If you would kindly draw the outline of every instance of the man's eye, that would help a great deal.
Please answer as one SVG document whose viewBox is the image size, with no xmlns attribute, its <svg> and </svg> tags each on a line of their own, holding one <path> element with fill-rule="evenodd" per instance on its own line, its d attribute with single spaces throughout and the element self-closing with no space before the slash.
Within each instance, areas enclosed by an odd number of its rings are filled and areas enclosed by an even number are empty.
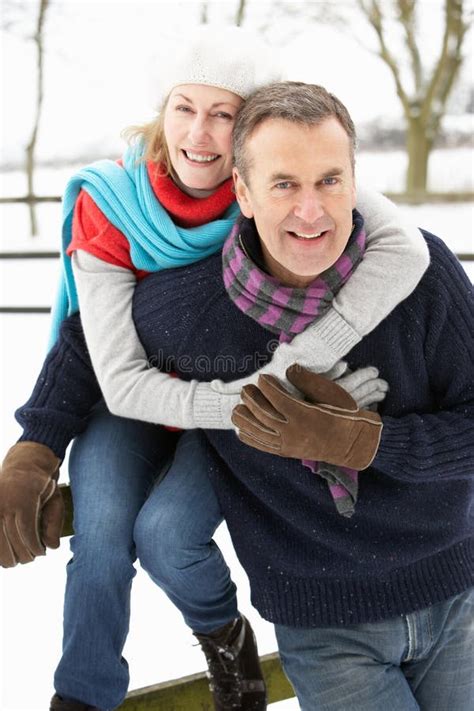
<svg viewBox="0 0 474 711">
<path fill-rule="evenodd" d="M 329 186 L 337 184 L 338 180 L 336 177 L 326 177 L 328 178 L 324 178 L 322 182 L 325 185 L 329 185 Z"/>
<path fill-rule="evenodd" d="M 289 181 L 282 181 L 278 183 L 274 185 L 274 187 L 279 190 L 286 190 L 292 187 L 292 183 Z"/>
</svg>

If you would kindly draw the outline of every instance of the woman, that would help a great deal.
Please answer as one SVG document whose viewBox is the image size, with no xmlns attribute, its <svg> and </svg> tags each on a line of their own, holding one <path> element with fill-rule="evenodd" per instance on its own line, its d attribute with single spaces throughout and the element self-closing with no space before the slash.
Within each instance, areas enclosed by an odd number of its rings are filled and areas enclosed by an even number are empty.
<svg viewBox="0 0 474 711">
<path fill-rule="evenodd" d="M 24 486 L 25 497 L 32 488 L 33 474 L 23 480 L 18 474 L 23 466 L 36 464 L 44 490 L 54 499 L 54 479 L 69 439 L 84 430 L 71 451 L 70 474 L 75 516 L 65 602 L 63 655 L 56 673 L 52 709 L 114 708 L 122 702 L 128 686 L 128 668 L 121 654 L 128 628 L 130 589 L 136 555 L 133 532 L 136 518 L 173 451 L 176 437 L 151 422 L 183 427 L 228 428 L 238 395 L 217 384 L 178 381 L 150 367 L 135 331 L 130 308 L 135 281 L 158 269 L 191 263 L 217 250 L 237 213 L 231 190 L 231 130 L 239 105 L 253 88 L 275 77 L 262 71 L 261 53 L 242 30 L 216 31 L 212 28 L 196 34 L 173 78 L 171 92 L 156 122 L 142 131 L 143 142 L 125 155 L 124 167 L 107 165 L 105 171 L 91 170 L 87 175 L 87 193 L 79 194 L 75 202 L 71 249 L 82 319 L 92 361 L 107 405 L 113 412 L 142 420 L 146 423 L 112 417 L 99 407 L 84 425 L 91 406 L 99 397 L 88 363 L 74 355 L 80 352 L 80 325 L 74 319 L 64 323 L 63 335 L 51 350 L 30 401 L 17 415 L 26 432 L 6 457 L 0 483 L 4 510 L 12 488 Z M 393 208 L 376 195 L 357 207 L 365 215 L 369 241 L 359 286 L 346 285 L 337 297 L 341 313 L 334 311 L 277 352 L 268 370 L 279 374 L 309 348 L 316 361 L 303 360 L 326 371 L 413 289 L 427 263 L 423 242 L 415 235 L 395 234 L 390 222 L 395 220 Z M 199 639 L 210 662 L 216 708 L 265 709 L 265 698 L 252 631 L 238 613 L 234 585 L 219 553 L 214 558 L 219 586 L 219 605 L 215 605 L 208 585 L 203 585 L 204 599 L 194 601 L 201 618 L 186 611 L 178 598 L 174 600 Z M 344 319 L 346 307 L 366 297 L 360 290 L 364 269 L 376 266 L 404 270 L 405 280 L 398 293 L 385 294 L 383 275 L 371 284 L 371 313 L 349 325 Z M 187 469 L 191 486 L 195 472 L 206 467 L 206 459 L 200 455 L 199 437 L 190 433 L 180 439 L 178 465 Z M 10 563 L 26 562 L 40 551 L 5 528 Z M 369 368 L 355 380 L 362 388 L 363 405 L 383 397 L 383 385 Z M 324 335 L 331 320 L 343 335 L 337 343 L 324 344 Z M 49 508 L 43 515 L 43 542 L 55 544 L 48 535 Z M 94 180 L 105 176 L 106 186 L 117 188 L 111 198 Z M 219 675 L 219 664 L 229 653 L 233 663 Z M 61 392 L 61 407 L 54 409 L 51 393 Z M 69 272 L 70 311 L 74 311 L 75 299 Z M 137 188 L 131 197 L 121 192 L 131 183 Z M 78 194 L 79 183 L 75 181 L 67 197 Z M 67 214 L 65 233 L 69 234 L 71 213 Z M 354 394 L 354 379 L 345 381 Z M 240 383 L 230 388 L 239 393 Z M 381 258 L 376 254 L 387 247 Z"/>
</svg>

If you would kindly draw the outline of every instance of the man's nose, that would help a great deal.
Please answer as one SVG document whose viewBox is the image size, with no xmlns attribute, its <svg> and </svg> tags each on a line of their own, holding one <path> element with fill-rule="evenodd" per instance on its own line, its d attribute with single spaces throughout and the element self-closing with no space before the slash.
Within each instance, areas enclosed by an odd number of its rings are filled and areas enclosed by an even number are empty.
<svg viewBox="0 0 474 711">
<path fill-rule="evenodd" d="M 193 119 L 191 125 L 189 129 L 189 137 L 193 145 L 197 146 L 205 143 L 208 134 L 207 123 L 205 117 L 200 116 L 196 115 Z"/>
<path fill-rule="evenodd" d="M 318 219 L 324 215 L 324 209 L 322 200 L 315 190 L 302 192 L 300 195 L 297 204 L 294 209 L 295 216 L 309 225 L 314 224 Z"/>
</svg>

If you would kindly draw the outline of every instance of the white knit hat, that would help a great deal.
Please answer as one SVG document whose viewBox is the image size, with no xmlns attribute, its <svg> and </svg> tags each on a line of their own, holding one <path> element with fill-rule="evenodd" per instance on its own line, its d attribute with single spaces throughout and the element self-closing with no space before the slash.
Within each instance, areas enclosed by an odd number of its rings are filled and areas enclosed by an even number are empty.
<svg viewBox="0 0 474 711">
<path fill-rule="evenodd" d="M 213 24 L 197 26 L 177 38 L 171 55 L 157 67 L 158 83 L 161 101 L 174 87 L 185 84 L 203 84 L 228 90 L 245 99 L 253 90 L 270 83 L 281 80 L 281 74 L 274 55 L 266 43 L 254 32 L 234 26 Z"/>
</svg>

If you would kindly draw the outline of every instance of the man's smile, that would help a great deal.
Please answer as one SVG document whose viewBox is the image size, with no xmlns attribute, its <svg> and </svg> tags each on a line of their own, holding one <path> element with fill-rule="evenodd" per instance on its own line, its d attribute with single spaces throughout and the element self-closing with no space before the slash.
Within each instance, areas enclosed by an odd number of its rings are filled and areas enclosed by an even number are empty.
<svg viewBox="0 0 474 711">
<path fill-rule="evenodd" d="M 305 233 L 307 232 L 292 231 L 288 230 L 287 233 L 294 239 L 301 241 L 314 241 L 324 237 L 327 234 L 328 230 L 324 230 L 317 232 Z"/>
</svg>

